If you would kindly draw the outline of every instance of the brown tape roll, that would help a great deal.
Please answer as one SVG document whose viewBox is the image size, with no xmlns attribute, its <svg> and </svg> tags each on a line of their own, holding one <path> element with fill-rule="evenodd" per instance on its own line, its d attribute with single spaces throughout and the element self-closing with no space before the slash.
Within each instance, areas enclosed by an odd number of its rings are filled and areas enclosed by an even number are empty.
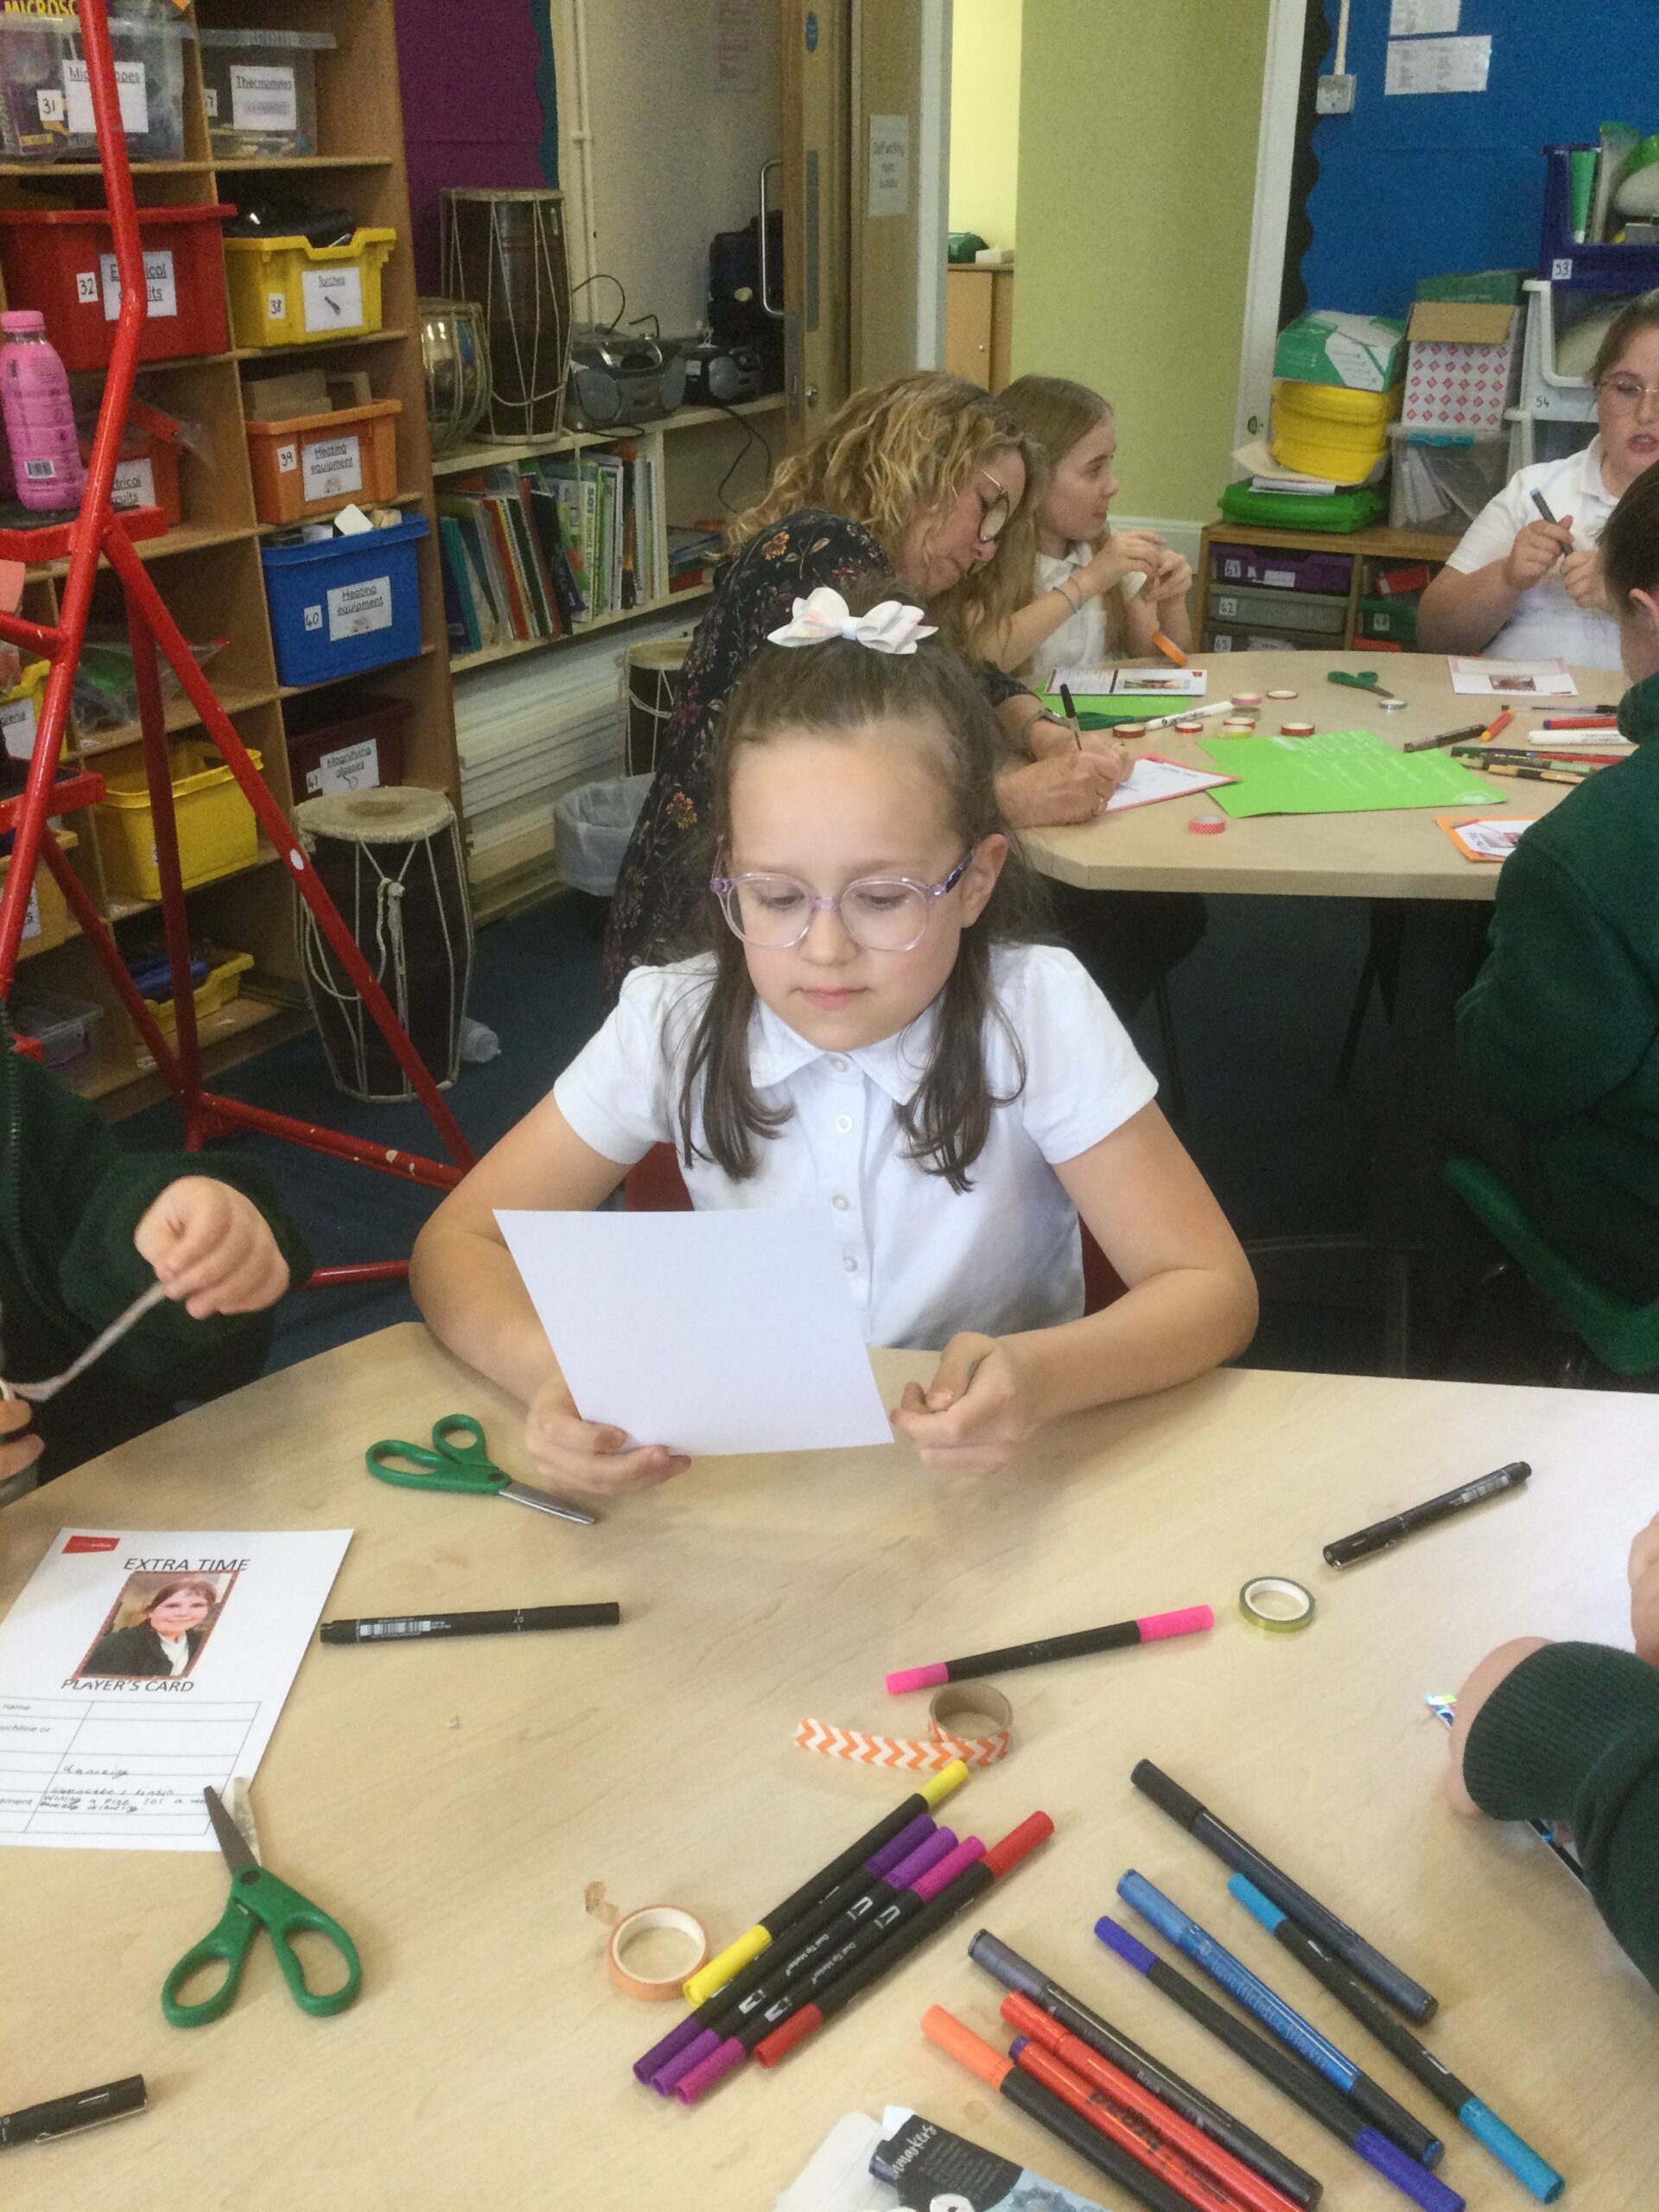
<svg viewBox="0 0 1659 2212">
<path fill-rule="evenodd" d="M 657 1905 L 637 1910 L 622 1916 L 611 1933 L 607 1955 L 612 1979 L 626 1994 L 643 2001 L 664 2001 L 680 1998 L 684 1982 L 702 1967 L 709 1956 L 708 1936 L 702 1924 L 690 1913 L 674 1906 Z M 670 1930 L 683 1937 L 690 1948 L 688 1955 L 666 1977 L 644 1976 L 632 1973 L 624 1962 L 625 1948 L 636 1936 L 659 1930 Z"/>
</svg>

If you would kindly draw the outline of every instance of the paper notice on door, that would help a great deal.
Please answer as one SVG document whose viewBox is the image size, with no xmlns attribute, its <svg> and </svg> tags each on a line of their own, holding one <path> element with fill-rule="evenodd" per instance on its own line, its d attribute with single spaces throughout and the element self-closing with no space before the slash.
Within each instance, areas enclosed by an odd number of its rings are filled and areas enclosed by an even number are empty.
<svg viewBox="0 0 1659 2212">
<path fill-rule="evenodd" d="M 1484 92 L 1487 89 L 1492 42 L 1490 35 L 1420 39 L 1388 44 L 1384 87 L 1385 95 Z"/>
<path fill-rule="evenodd" d="M 910 207 L 910 118 L 908 115 L 871 115 L 869 118 L 869 146 L 867 213 L 871 218 L 907 215 Z"/>
<path fill-rule="evenodd" d="M 361 271 L 357 266 L 304 270 L 302 275 L 303 327 L 308 334 L 351 331 L 363 327 L 364 312 Z"/>
<path fill-rule="evenodd" d="M 1395 37 L 1455 33 L 1459 28 L 1460 0 L 1391 0 L 1388 35 Z"/>
<path fill-rule="evenodd" d="M 251 1777 L 264 1753 L 350 1540 L 351 1530 L 280 1533 L 61 1530 L 0 1626 L 0 1845 L 94 1849 L 214 1850 L 201 1792 L 207 1784 L 226 1796 L 235 1777 Z"/>
</svg>

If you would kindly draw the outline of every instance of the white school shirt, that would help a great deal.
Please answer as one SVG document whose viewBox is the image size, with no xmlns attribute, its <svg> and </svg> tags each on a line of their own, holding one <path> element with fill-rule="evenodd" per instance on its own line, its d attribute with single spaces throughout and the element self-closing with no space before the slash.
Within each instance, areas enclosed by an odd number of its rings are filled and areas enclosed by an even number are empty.
<svg viewBox="0 0 1659 2212">
<path fill-rule="evenodd" d="M 1517 472 L 1472 521 L 1446 566 L 1468 574 L 1506 557 L 1522 526 L 1541 518 L 1530 495 L 1538 491 L 1557 519 L 1571 516 L 1573 548 L 1596 548 L 1617 500 L 1602 481 L 1603 441 L 1598 435 L 1586 449 L 1564 459 L 1530 466 Z M 1488 657 L 1516 659 L 1559 658 L 1581 666 L 1620 671 L 1619 627 L 1611 616 L 1577 606 L 1563 586 L 1558 568 L 1521 596 L 1513 616 L 1483 650 Z"/>
<path fill-rule="evenodd" d="M 1096 594 L 1084 600 L 1080 611 L 1069 616 L 1037 649 L 1032 658 L 1033 672 L 1045 686 L 1055 667 L 1099 664 L 1108 658 L 1106 612 L 1103 596 Z M 1064 556 L 1052 556 L 1039 551 L 1034 557 L 1033 579 L 1039 594 L 1071 582 L 1094 556 L 1095 547 L 1080 541 L 1071 545 Z M 1130 571 L 1118 587 L 1121 602 L 1126 602 L 1145 587 L 1146 577 L 1141 572 Z"/>
<path fill-rule="evenodd" d="M 188 1636 L 168 1637 L 158 1630 L 157 1635 L 163 1655 L 168 1660 L 172 1675 L 176 1677 L 183 1673 L 189 1663 L 190 1655 Z"/>
<path fill-rule="evenodd" d="M 1057 946 L 1001 948 L 994 958 L 995 988 L 1025 1058 L 1024 1087 L 991 1116 L 989 1134 L 964 1194 L 911 1160 L 893 1109 L 912 1097 L 922 1077 L 934 1016 L 931 1008 L 899 1036 L 847 1053 L 821 1051 L 758 1003 L 750 1028 L 750 1072 L 761 1103 L 792 1110 L 776 1136 L 755 1140 L 756 1172 L 740 1184 L 705 1158 L 683 1166 L 694 1208 L 828 1208 L 866 1342 L 899 1348 L 938 1349 L 960 1329 L 1003 1334 L 1076 1319 L 1084 1310 L 1078 1216 L 1052 1169 L 1108 1136 L 1155 1096 L 1156 1084 L 1108 1002 L 1072 954 Z M 632 1164 L 657 1142 L 674 1141 L 687 1037 L 714 972 L 711 955 L 666 967 L 634 969 L 605 1027 L 555 1083 L 553 1096 L 576 1135 L 607 1159 Z M 1007 1033 L 994 1018 L 986 1028 L 988 1071 L 995 1096 L 1015 1093 L 1019 1069 Z"/>
</svg>

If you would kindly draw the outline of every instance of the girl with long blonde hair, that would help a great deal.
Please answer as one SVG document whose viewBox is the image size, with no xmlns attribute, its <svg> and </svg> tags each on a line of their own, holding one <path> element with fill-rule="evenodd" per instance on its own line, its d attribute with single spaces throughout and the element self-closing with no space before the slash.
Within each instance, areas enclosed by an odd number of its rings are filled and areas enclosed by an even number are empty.
<svg viewBox="0 0 1659 2212">
<path fill-rule="evenodd" d="M 645 804 L 627 848 L 611 910 L 604 978 L 613 996 L 627 970 L 671 944 L 694 890 L 686 879 L 686 853 L 708 809 L 712 746 L 728 695 L 770 632 L 788 619 L 794 602 L 823 586 L 868 603 L 876 584 L 923 603 L 956 650 L 973 660 L 976 637 L 1006 625 L 1016 609 L 1016 577 L 1030 566 L 1039 483 L 1022 431 L 1000 402 L 978 387 L 938 372 L 918 371 L 852 394 L 811 444 L 784 462 L 762 499 L 731 524 L 711 605 L 692 639 Z M 999 799 L 1010 819 L 1027 825 L 1086 820 L 1103 809 L 1123 769 L 1114 747 L 1077 748 L 1018 681 L 980 658 L 976 671 L 1015 757 L 998 779 Z"/>
<path fill-rule="evenodd" d="M 1007 387 L 1001 397 L 1007 412 L 1046 463 L 1046 477 L 1036 505 L 1029 558 L 1023 544 L 1003 569 L 1001 595 L 1017 602 L 1011 614 L 986 608 L 980 648 L 1005 670 L 1030 671 L 1045 677 L 1053 667 L 1147 657 L 1159 632 L 1184 651 L 1192 643 L 1186 600 L 1192 579 L 1189 563 L 1150 530 L 1111 531 L 1109 507 L 1119 487 L 1114 467 L 1118 437 L 1112 409 L 1099 394 L 1068 378 L 1027 375 Z"/>
</svg>

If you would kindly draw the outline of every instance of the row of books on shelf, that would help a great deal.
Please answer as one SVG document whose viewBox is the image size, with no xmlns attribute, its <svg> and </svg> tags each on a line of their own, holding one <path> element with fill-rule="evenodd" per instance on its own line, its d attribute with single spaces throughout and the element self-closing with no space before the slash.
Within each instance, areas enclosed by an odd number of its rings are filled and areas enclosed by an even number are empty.
<svg viewBox="0 0 1659 2212">
<path fill-rule="evenodd" d="M 556 638 L 603 613 L 629 611 L 664 595 L 669 586 L 658 550 L 660 490 L 657 464 L 631 444 L 497 466 L 449 480 L 436 503 L 450 651 L 464 654 L 500 645 Z"/>
</svg>

